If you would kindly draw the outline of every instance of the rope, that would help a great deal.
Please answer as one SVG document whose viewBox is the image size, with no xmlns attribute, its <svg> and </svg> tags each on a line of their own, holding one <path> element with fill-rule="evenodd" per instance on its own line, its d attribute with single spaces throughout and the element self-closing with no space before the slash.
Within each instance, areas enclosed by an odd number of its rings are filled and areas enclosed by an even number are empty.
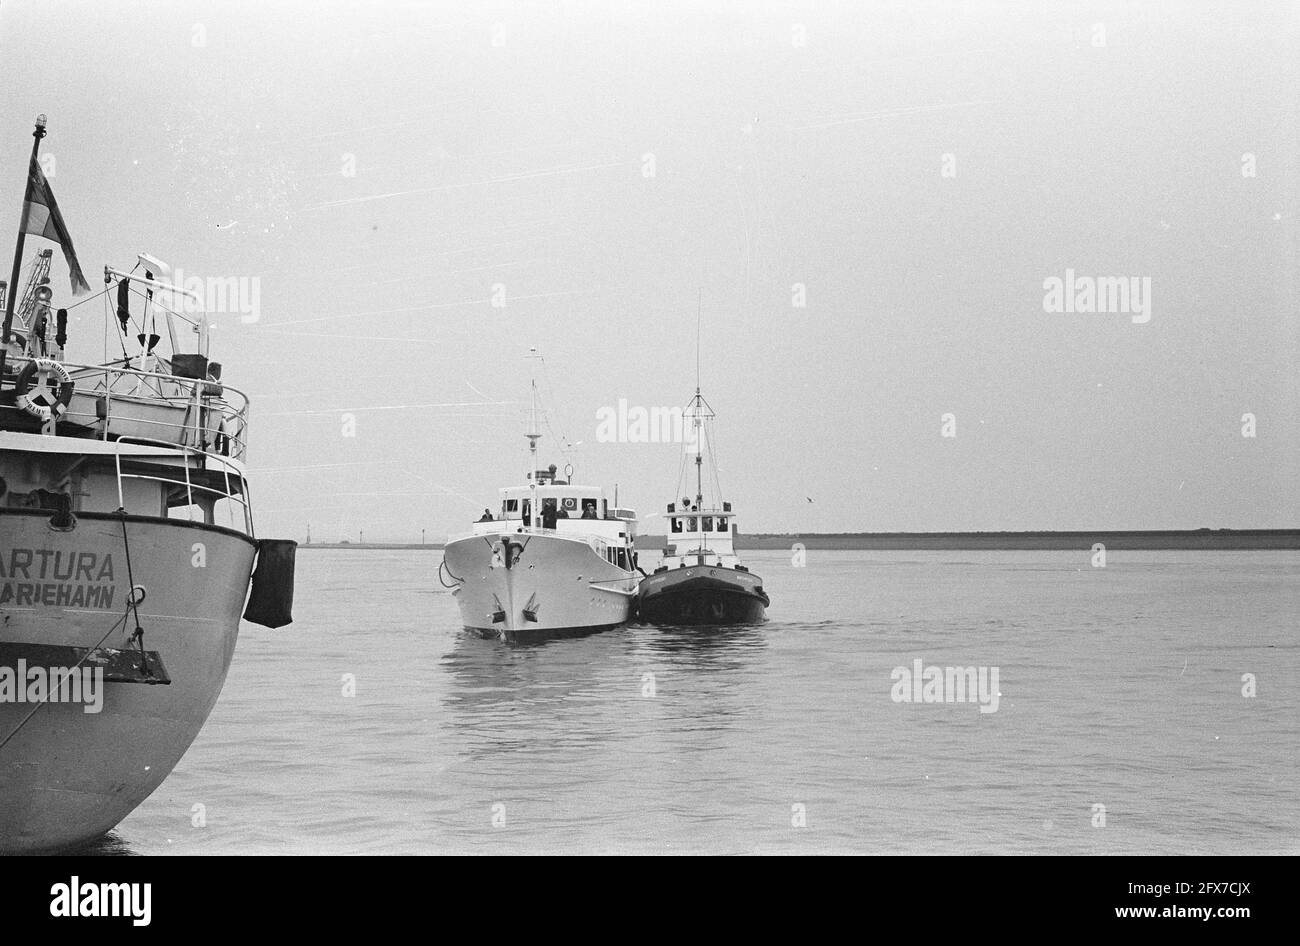
<svg viewBox="0 0 1300 946">
<path fill-rule="evenodd" d="M 134 596 L 134 587 L 128 598 L 127 607 L 123 614 L 98 641 L 60 680 L 56 690 L 61 690 L 63 685 L 79 669 L 86 659 L 100 647 L 119 627 L 124 626 L 131 607 Z M 49 703 L 49 695 L 47 698 L 39 702 L 27 715 L 0 743 L 1 751 L 35 715 L 41 709 Z"/>
<path fill-rule="evenodd" d="M 144 632 L 140 622 L 138 610 L 138 600 L 134 592 L 136 587 L 133 579 L 132 562 L 126 525 L 126 512 L 124 507 L 119 507 L 118 512 L 121 524 L 128 571 L 128 580 L 131 590 L 128 600 L 128 605 L 134 612 L 136 626 L 131 639 L 138 641 L 141 658 L 141 673 L 147 676 L 152 676 L 148 668 L 143 641 Z"/>
<path fill-rule="evenodd" d="M 708 450 L 710 471 L 714 490 L 714 498 L 720 509 L 723 498 L 718 472 L 718 466 L 713 432 L 710 428 L 706 438 L 706 445 Z"/>
<path fill-rule="evenodd" d="M 138 608 L 139 601 L 133 577 L 132 561 L 126 525 L 126 512 L 123 506 L 118 508 L 121 524 L 128 571 L 129 592 L 125 610 L 122 616 L 99 640 L 60 680 L 56 690 L 61 690 L 63 685 L 82 665 L 89 656 L 100 647 L 119 626 L 124 626 L 129 615 L 134 612 L 136 627 L 131 639 L 138 642 L 141 658 L 141 672 L 151 678 L 143 643 L 143 629 L 140 623 Z M 49 694 L 45 699 L 40 701 L 0 743 L 0 749 L 4 748 L 35 715 L 39 710 L 49 703 Z"/>
<path fill-rule="evenodd" d="M 111 290 L 110 286 L 99 292 L 90 295 L 79 301 L 66 306 L 61 306 L 69 311 L 102 296 L 106 296 Z"/>
<path fill-rule="evenodd" d="M 543 407 L 542 422 L 546 429 L 559 444 L 567 463 L 572 463 L 573 456 L 577 448 L 567 436 L 566 427 L 560 414 L 560 401 L 556 396 L 554 386 L 549 375 L 549 368 L 543 355 L 539 351 L 537 356 L 542 365 L 542 375 L 544 387 L 544 399 L 545 403 L 557 405 L 553 408 Z M 555 427 L 551 423 L 551 413 L 555 414 Z"/>
<path fill-rule="evenodd" d="M 198 320 L 190 317 L 172 307 L 160 302 L 152 295 L 153 290 L 150 286 L 142 290 L 133 285 L 128 288 L 128 293 L 144 300 L 146 304 L 146 308 L 151 307 L 155 310 L 154 317 L 154 324 L 156 328 L 156 310 L 160 309 L 169 314 L 193 326 L 198 326 Z M 138 327 L 140 331 L 144 331 L 144 314 L 142 314 Z M 135 324 L 133 316 L 132 324 Z"/>
<path fill-rule="evenodd" d="M 440 564 L 438 572 L 438 577 L 440 582 L 445 588 L 452 589 L 460 586 L 464 582 L 455 576 L 446 565 L 445 558 Z M 448 576 L 452 578 L 455 583 L 450 585 L 443 580 L 442 575 L 444 569 Z"/>
<path fill-rule="evenodd" d="M 107 335 L 111 326 L 113 325 L 114 317 L 113 311 L 110 307 L 107 290 L 101 294 L 104 298 L 105 318 L 105 343 L 104 360 L 108 362 L 107 343 Z M 119 332 L 115 330 L 111 332 L 118 341 L 122 351 L 124 363 L 129 363 L 130 357 L 126 349 L 125 342 L 125 337 Z"/>
</svg>

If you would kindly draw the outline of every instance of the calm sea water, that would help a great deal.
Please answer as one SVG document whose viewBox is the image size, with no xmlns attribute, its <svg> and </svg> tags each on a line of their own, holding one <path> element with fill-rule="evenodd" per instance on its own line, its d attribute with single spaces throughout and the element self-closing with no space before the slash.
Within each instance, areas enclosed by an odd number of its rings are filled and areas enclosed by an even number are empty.
<svg viewBox="0 0 1300 946">
<path fill-rule="evenodd" d="M 462 632 L 455 603 L 434 578 L 440 552 L 300 551 L 295 624 L 277 632 L 246 625 L 223 695 L 204 731 L 169 779 L 98 848 L 107 853 L 511 852 L 1300 853 L 1300 655 L 1297 556 L 1286 552 L 1111 552 L 1106 568 L 1091 568 L 1087 552 L 808 552 L 806 567 L 793 567 L 788 552 L 748 553 L 774 601 L 762 627 L 707 631 L 632 627 L 579 639 L 515 647 Z M 891 670 L 920 658 L 927 665 L 998 667 L 1001 697 L 996 713 L 979 713 L 976 703 L 902 703 L 891 700 Z M 1255 675 L 1257 697 L 1241 694 L 1247 673 Z M 343 695 L 348 673 L 355 677 L 355 697 Z"/>
</svg>

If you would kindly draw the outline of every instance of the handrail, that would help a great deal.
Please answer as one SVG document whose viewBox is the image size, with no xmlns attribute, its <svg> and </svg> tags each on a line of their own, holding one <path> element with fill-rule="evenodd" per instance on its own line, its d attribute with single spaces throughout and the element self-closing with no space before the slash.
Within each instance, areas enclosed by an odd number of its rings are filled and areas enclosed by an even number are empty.
<svg viewBox="0 0 1300 946">
<path fill-rule="evenodd" d="M 189 473 L 190 467 L 187 456 L 186 461 L 182 464 L 185 472 L 185 483 L 187 494 L 188 505 L 191 509 L 194 505 L 193 500 L 193 494 L 191 481 Z"/>
<path fill-rule="evenodd" d="M 247 445 L 243 438 L 244 423 L 238 435 L 228 433 L 224 436 L 232 446 L 231 456 L 238 460 L 246 454 Z M 140 417 L 131 417 L 131 423 L 150 427 L 159 427 L 166 429 L 182 430 L 188 432 L 193 429 L 188 425 L 182 427 L 163 421 Z M 139 440 L 149 439 L 170 447 L 189 446 L 182 441 L 169 441 L 156 438 L 148 438 L 126 435 L 116 439 Z M 91 415 L 76 411 L 66 411 L 63 417 L 68 418 L 90 417 Z M 222 412 L 223 422 L 237 416 Z M 109 424 L 104 426 L 104 436 L 100 439 L 107 439 Z M 208 454 L 216 457 L 220 454 Z"/>
<path fill-rule="evenodd" d="M 186 487 L 188 499 L 193 506 L 193 491 L 197 490 L 201 492 L 210 493 L 219 497 L 238 500 L 237 494 L 228 493 L 219 489 L 199 484 L 194 484 L 188 480 L 173 479 L 157 475 L 138 473 L 122 473 L 122 479 L 136 479 Z"/>
<path fill-rule="evenodd" d="M 202 457 L 207 460 L 215 461 L 221 464 L 224 469 L 233 469 L 238 473 L 239 471 L 233 466 L 237 459 L 223 455 L 202 450 L 183 444 L 177 444 L 167 441 L 153 438 L 128 436 L 121 438 L 118 443 L 134 444 L 145 446 L 155 446 L 170 449 L 178 449 L 187 454 L 191 454 Z"/>
<path fill-rule="evenodd" d="M 114 454 L 119 503 L 119 508 L 125 508 L 123 485 L 124 479 L 133 479 L 185 487 L 190 521 L 194 521 L 193 510 L 197 504 L 193 501 L 195 490 L 222 498 L 240 506 L 244 516 L 244 531 L 251 537 L 255 537 L 254 522 L 248 484 L 238 470 L 234 471 L 243 487 L 242 495 L 234 493 L 231 487 L 230 475 L 233 465 L 229 458 L 199 450 L 183 444 L 179 445 L 163 441 L 153 441 L 149 438 L 127 438 L 118 441 Z M 120 444 L 142 443 L 153 443 L 171 449 L 180 449 L 184 455 L 184 481 L 148 473 L 122 473 Z M 216 460 L 221 466 L 223 481 L 226 485 L 225 491 L 193 482 L 190 473 L 190 456 L 202 457 L 206 461 Z M 232 528 L 234 521 L 232 508 L 230 513 Z"/>
<path fill-rule="evenodd" d="M 188 387 L 198 384 L 213 385 L 219 384 L 223 388 L 223 392 L 234 392 L 244 403 L 248 403 L 247 394 L 223 381 L 216 381 L 212 379 L 200 379 L 163 373 L 158 371 L 144 371 L 111 363 L 101 364 L 88 364 L 65 361 L 59 362 L 72 373 L 81 371 L 110 372 L 122 375 L 130 375 L 152 380 L 170 381 Z M 20 362 L 36 360 L 29 355 L 20 355 L 10 359 L 11 364 L 17 366 Z"/>
<path fill-rule="evenodd" d="M 146 371 L 114 363 L 94 365 L 63 361 L 72 376 L 75 392 L 87 397 L 102 396 L 104 400 L 104 417 L 75 409 L 66 412 L 63 417 L 89 427 L 102 421 L 100 439 L 108 440 L 114 421 L 175 432 L 178 441 L 167 442 L 169 446 L 201 445 L 209 431 L 224 438 L 230 455 L 240 460 L 246 455 L 250 402 L 245 393 L 222 382 L 204 378 L 189 378 L 159 371 Z M 186 409 L 186 418 L 180 424 L 143 416 L 136 417 L 114 411 L 114 400 Z M 23 355 L 11 359 L 15 370 L 34 360 L 33 356 Z M 135 378 L 135 388 L 130 391 L 121 391 L 119 381 Z M 175 385 L 175 393 L 166 393 L 167 384 Z M 208 393 L 218 386 L 221 393 Z M 148 393 L 138 393 L 143 385 Z"/>
<path fill-rule="evenodd" d="M 118 492 L 119 504 L 119 510 L 125 511 L 125 505 L 122 484 L 121 457 L 120 448 L 114 451 L 116 471 L 116 483 Z"/>
</svg>

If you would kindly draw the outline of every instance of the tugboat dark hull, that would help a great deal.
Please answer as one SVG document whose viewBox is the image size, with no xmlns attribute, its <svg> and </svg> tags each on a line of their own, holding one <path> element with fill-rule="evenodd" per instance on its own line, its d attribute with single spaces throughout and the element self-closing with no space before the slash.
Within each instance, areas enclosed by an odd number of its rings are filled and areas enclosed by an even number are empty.
<svg viewBox="0 0 1300 946">
<path fill-rule="evenodd" d="M 765 610 L 770 602 L 762 587 L 761 578 L 748 572 L 714 565 L 692 565 L 654 573 L 641 581 L 638 599 L 638 618 L 643 623 L 677 626 L 710 626 L 759 623 L 765 620 Z"/>
</svg>

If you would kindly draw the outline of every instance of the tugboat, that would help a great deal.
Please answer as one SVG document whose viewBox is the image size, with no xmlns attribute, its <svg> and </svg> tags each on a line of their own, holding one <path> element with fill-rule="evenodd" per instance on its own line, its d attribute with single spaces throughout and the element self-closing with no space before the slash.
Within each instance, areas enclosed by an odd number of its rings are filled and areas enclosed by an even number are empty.
<svg viewBox="0 0 1300 946">
<path fill-rule="evenodd" d="M 186 294 L 142 267 L 162 267 L 145 254 L 130 273 L 105 267 L 106 329 L 122 339 L 123 359 L 97 365 L 68 359 L 67 309 L 51 310 L 50 249 L 36 254 L 21 301 L 15 292 L 27 233 L 60 243 L 76 294 L 90 291 L 36 155 L 47 124 L 42 115 L 37 125 L 11 282 L 0 284 L 5 307 L 0 352 L 0 853 L 46 852 L 80 847 L 108 833 L 163 782 L 197 735 L 219 697 L 235 648 L 241 617 L 274 628 L 290 622 L 294 542 L 256 539 L 246 477 L 248 401 L 220 379 L 220 365 L 209 361 L 206 315 L 188 318 L 155 300 L 154 293 Z M 178 321 L 198 335 L 197 353 L 174 351 Z M 156 328 L 160 317 L 173 343 L 165 355 Z M 133 294 L 145 300 L 138 320 L 129 311 Z M 106 300 L 117 289 L 116 320 Z"/>
<path fill-rule="evenodd" d="M 592 633 L 616 627 L 630 620 L 641 575 L 634 547 L 637 526 L 636 513 L 609 500 L 602 488 L 574 484 L 572 465 L 566 465 L 563 479 L 558 478 L 556 465 L 538 467 L 537 390 L 533 380 L 528 472 L 525 484 L 501 489 L 497 513 L 487 509 L 469 533 L 448 538 L 438 577 L 457 599 L 464 627 L 485 636 L 512 640 Z"/>
<path fill-rule="evenodd" d="M 712 454 L 707 425 L 716 416 L 698 388 L 683 415 L 692 422 L 697 487 L 694 499 L 685 496 L 681 502 L 666 505 L 670 530 L 662 562 L 639 584 L 638 619 L 643 623 L 674 626 L 755 624 L 763 621 L 770 599 L 764 591 L 761 579 L 742 565 L 732 546 L 736 519 L 731 503 L 720 499 L 715 462 L 713 472 L 714 499 L 706 503 L 703 488 L 703 457 L 706 441 Z M 685 471 L 684 462 L 677 489 L 680 494 Z"/>
</svg>

